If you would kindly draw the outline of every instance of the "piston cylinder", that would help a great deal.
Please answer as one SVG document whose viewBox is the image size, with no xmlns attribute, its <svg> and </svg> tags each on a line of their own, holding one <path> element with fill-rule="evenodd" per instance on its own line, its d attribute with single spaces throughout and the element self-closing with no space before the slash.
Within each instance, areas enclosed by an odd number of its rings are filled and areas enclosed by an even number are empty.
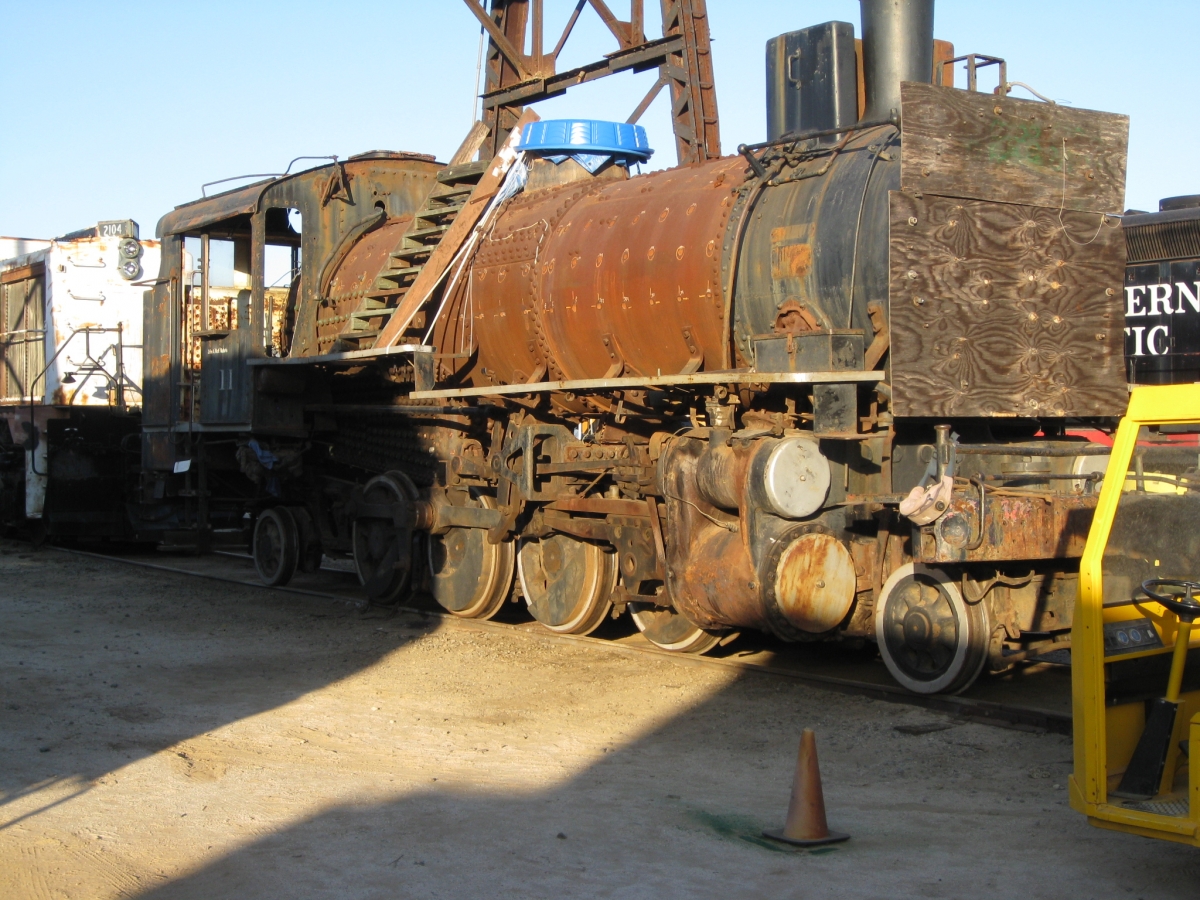
<svg viewBox="0 0 1200 900">
<path fill-rule="evenodd" d="M 709 447 L 696 462 L 696 483 L 701 496 L 713 505 L 726 510 L 738 510 L 751 503 L 781 518 L 802 519 L 812 515 L 822 507 L 830 486 L 831 472 L 828 460 L 821 453 L 817 442 L 807 435 L 795 435 L 781 439 L 762 439 L 737 447 L 726 444 Z"/>
<path fill-rule="evenodd" d="M 803 435 L 710 447 L 696 438 L 673 441 L 660 459 L 660 480 L 666 500 L 669 526 L 667 588 L 674 605 L 693 622 L 707 628 L 750 627 L 770 631 L 788 640 L 828 632 L 844 619 L 854 602 L 857 575 L 849 549 L 818 519 L 803 523 L 792 521 L 820 511 L 829 485 L 829 468 L 816 443 Z M 720 517 L 713 508 L 737 511 L 737 517 Z"/>
</svg>

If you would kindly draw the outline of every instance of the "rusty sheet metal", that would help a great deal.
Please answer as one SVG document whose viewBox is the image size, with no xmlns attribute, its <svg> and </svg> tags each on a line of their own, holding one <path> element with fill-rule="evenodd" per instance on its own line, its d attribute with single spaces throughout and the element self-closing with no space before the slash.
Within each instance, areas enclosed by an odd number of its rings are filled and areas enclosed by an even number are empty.
<svg viewBox="0 0 1200 900">
<path fill-rule="evenodd" d="M 1022 496 L 987 492 L 986 515 L 982 537 L 979 530 L 978 498 L 956 493 L 946 514 L 935 523 L 914 530 L 914 557 L 917 562 L 932 563 L 1078 558 L 1082 553 L 1097 499 L 1093 496 L 1041 495 Z"/>
<path fill-rule="evenodd" d="M 178 206 L 171 212 L 160 218 L 156 228 L 156 237 L 161 238 L 167 235 L 184 233 L 234 216 L 251 213 L 257 209 L 259 200 L 264 190 L 276 182 L 274 178 Z"/>
<path fill-rule="evenodd" d="M 538 256 L 550 227 L 543 205 L 514 203 L 479 247 L 471 267 L 461 279 L 449 313 L 438 323 L 443 326 L 436 341 L 448 364 L 452 358 L 471 375 L 473 382 L 480 385 L 524 383 L 539 369 L 545 374 L 548 364 L 553 377 L 557 375 L 553 358 L 544 342 L 534 304 L 536 288 L 533 275 Z M 562 203 L 577 199 L 587 188 L 576 186 L 548 191 Z M 455 355 L 479 347 L 478 360 Z"/>
<path fill-rule="evenodd" d="M 759 580 L 738 520 L 708 503 L 698 490 L 697 469 L 707 443 L 690 439 L 674 439 L 664 447 L 660 465 L 664 503 L 667 511 L 666 576 L 667 593 L 675 608 L 693 623 L 704 628 L 751 627 L 772 631 L 759 589 Z"/>
<path fill-rule="evenodd" d="M 830 535 L 815 532 L 802 535 L 791 542 L 780 558 L 776 569 L 774 589 L 776 602 L 780 611 L 791 624 L 805 632 L 818 634 L 832 630 L 844 619 L 854 600 L 857 580 L 853 558 L 843 543 Z"/>
<path fill-rule="evenodd" d="M 549 504 L 548 508 L 562 511 L 599 515 L 648 516 L 648 508 L 645 502 L 641 500 L 633 500 L 601 498 L 565 497 Z"/>
<path fill-rule="evenodd" d="M 315 344 L 318 353 L 329 350 L 335 343 L 339 335 L 350 330 L 352 314 L 363 308 L 366 295 L 373 291 L 376 278 L 389 262 L 391 251 L 399 245 L 402 237 L 412 221 L 412 215 L 405 215 L 387 221 L 361 238 L 338 267 L 325 295 L 318 300 L 316 317 L 312 320 L 316 330 Z M 371 329 L 379 328 L 389 314 L 381 311 L 380 316 L 366 321 Z"/>
<path fill-rule="evenodd" d="M 480 348 L 478 362 L 463 373 L 474 386 L 521 383 L 540 370 L 556 381 L 620 375 L 666 375 L 697 367 L 716 369 L 729 366 L 728 338 L 723 325 L 726 300 L 720 270 L 723 241 L 736 190 L 744 181 L 744 159 L 728 158 L 705 164 L 658 172 L 626 180 L 578 184 L 532 192 L 514 200 L 478 253 L 470 274 L 470 296 L 456 298 L 449 317 L 458 320 L 439 341 L 444 354 L 456 353 L 473 321 L 471 345 Z"/>
<path fill-rule="evenodd" d="M 690 541 L 683 546 L 678 540 L 667 542 L 668 568 L 667 579 L 668 594 L 675 607 L 691 621 L 704 628 L 751 627 L 766 631 L 773 631 L 758 589 L 758 578 L 740 533 L 712 527 L 696 522 L 688 529 Z M 674 531 L 677 513 L 699 520 L 699 514 L 690 515 L 685 511 L 691 508 L 668 500 L 669 524 Z"/>
</svg>

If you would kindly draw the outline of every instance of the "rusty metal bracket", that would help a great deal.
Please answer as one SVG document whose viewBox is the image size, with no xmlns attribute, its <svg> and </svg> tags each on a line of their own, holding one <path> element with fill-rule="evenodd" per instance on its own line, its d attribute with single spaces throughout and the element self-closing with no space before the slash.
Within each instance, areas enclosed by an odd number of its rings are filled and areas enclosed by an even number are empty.
<svg viewBox="0 0 1200 900">
<path fill-rule="evenodd" d="M 535 451 L 538 445 L 548 440 L 557 440 L 562 448 L 573 439 L 573 434 L 565 426 L 536 423 L 516 426 L 505 435 L 503 450 L 493 463 L 495 473 L 501 480 L 513 484 L 522 500 L 539 500 L 554 499 L 558 492 L 540 490 L 537 485 L 538 467 Z M 516 468 L 511 465 L 515 460 Z"/>
<path fill-rule="evenodd" d="M 349 177 L 342 162 L 334 159 L 333 169 L 322 192 L 321 201 L 322 208 L 335 199 L 339 199 L 351 205 L 353 201 Z"/>
<path fill-rule="evenodd" d="M 966 62 L 968 74 L 968 90 L 974 92 L 978 90 L 978 83 L 977 72 L 979 68 L 995 65 L 999 67 L 999 88 L 1003 93 L 1007 93 L 1007 64 L 1004 59 L 980 54 L 972 53 L 943 61 L 937 70 L 937 84 L 941 86 L 944 82 L 944 74 L 947 67 L 951 68 L 951 78 L 953 78 L 953 65 L 959 62 Z"/>
<path fill-rule="evenodd" d="M 604 0 L 577 0 L 564 29 L 553 48 L 547 52 L 543 13 L 544 0 L 491 0 L 487 9 L 484 0 L 463 0 L 489 37 L 483 98 L 484 121 L 491 130 L 490 147 L 482 151 L 485 158 L 495 153 L 525 106 L 564 93 L 571 87 L 624 71 L 641 72 L 657 68 L 660 75 L 627 121 L 636 122 L 665 87 L 670 88 L 672 117 L 679 163 L 699 162 L 720 157 L 719 128 L 705 0 L 661 0 L 662 38 L 648 39 L 645 33 L 644 0 L 630 0 L 629 20 L 621 20 Z M 590 6 L 617 43 L 617 50 L 597 61 L 563 72 L 557 72 L 556 63 L 584 8 Z"/>
</svg>

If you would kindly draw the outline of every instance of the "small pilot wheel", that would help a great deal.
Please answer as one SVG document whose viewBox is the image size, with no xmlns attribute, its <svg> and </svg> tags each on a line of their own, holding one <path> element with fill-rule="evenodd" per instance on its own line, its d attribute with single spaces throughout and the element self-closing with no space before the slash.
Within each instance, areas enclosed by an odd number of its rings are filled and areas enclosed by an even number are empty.
<svg viewBox="0 0 1200 900">
<path fill-rule="evenodd" d="M 323 553 L 316 527 L 308 511 L 302 507 L 292 507 L 290 511 L 296 523 L 298 538 L 298 571 L 305 573 L 313 573 L 320 569 Z"/>
<path fill-rule="evenodd" d="M 358 577 L 370 599 L 377 602 L 388 602 L 396 600 L 408 585 L 412 554 L 412 534 L 397 527 L 392 518 L 370 517 L 363 516 L 354 520 L 352 530 L 353 552 Z M 390 507 L 415 500 L 417 493 L 410 479 L 401 472 L 389 472 L 369 480 L 363 489 L 363 500 L 366 505 Z"/>
<path fill-rule="evenodd" d="M 910 563 L 894 571 L 884 584 L 875 615 L 876 638 L 882 658 L 894 678 L 908 690 L 921 694 L 959 693 L 974 682 L 986 662 L 991 635 L 985 603 L 967 604 L 955 581 L 938 569 Z"/>
<path fill-rule="evenodd" d="M 273 507 L 262 512 L 256 522 L 253 535 L 253 557 L 257 574 L 269 586 L 281 586 L 287 584 L 296 572 L 299 556 L 299 541 L 297 525 L 290 511 L 284 507 Z"/>
<path fill-rule="evenodd" d="M 466 618 L 488 619 L 494 616 L 502 607 L 511 587 L 516 557 L 515 543 L 509 539 L 497 544 L 489 543 L 485 529 L 456 527 L 441 535 L 431 535 L 428 544 L 428 560 L 430 576 L 430 591 L 439 604 L 454 615 Z M 480 497 L 473 505 L 491 508 L 495 505 L 489 497 Z"/>
<path fill-rule="evenodd" d="M 702 629 L 673 608 L 665 607 L 652 607 L 644 604 L 630 603 L 629 608 L 631 616 L 636 626 L 646 639 L 661 649 L 680 653 L 703 654 L 714 648 L 721 641 L 722 635 Z"/>
<path fill-rule="evenodd" d="M 550 630 L 558 633 L 586 635 L 598 628 L 611 609 L 611 595 L 616 585 L 618 572 L 616 554 L 602 546 L 562 534 L 554 534 L 540 539 L 527 539 L 521 542 L 518 554 L 518 570 L 522 589 L 530 612 L 537 621 Z"/>
</svg>

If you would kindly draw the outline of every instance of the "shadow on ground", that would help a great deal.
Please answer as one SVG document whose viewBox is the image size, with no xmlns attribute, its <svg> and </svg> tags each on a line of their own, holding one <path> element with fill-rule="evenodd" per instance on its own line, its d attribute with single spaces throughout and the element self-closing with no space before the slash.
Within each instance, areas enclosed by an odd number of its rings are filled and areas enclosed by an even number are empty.
<svg viewBox="0 0 1200 900">
<path fill-rule="evenodd" d="M 516 692 L 530 695 L 586 664 L 595 670 L 580 703 L 562 709 L 559 766 L 519 783 L 496 780 L 504 766 L 463 763 L 463 747 L 446 743 L 443 775 L 435 751 L 419 774 L 397 771 L 405 786 L 346 798 L 338 783 L 353 774 L 332 764 L 314 791 L 332 799 L 311 814 L 235 841 L 235 848 L 188 872 L 122 892 L 149 900 L 185 898 L 620 897 L 1186 897 L 1200 880 L 1200 856 L 1192 849 L 1092 829 L 1065 804 L 1070 740 L 955 722 L 944 716 L 753 674 L 712 676 L 712 691 L 683 694 L 700 670 L 670 661 L 604 657 L 587 648 L 544 644 L 538 654 L 520 655 L 527 636 L 491 633 L 486 648 L 527 681 Z M 436 620 L 357 611 L 335 601 L 209 583 L 154 571 L 137 578 L 113 563 L 77 560 L 7 544 L 0 546 L 0 578 L 20 588 L 0 600 L 6 624 L 0 660 L 3 807 L 56 778 L 87 784 L 231 723 L 244 723 L 386 661 L 396 692 L 420 692 L 433 676 L 395 653 L 434 636 Z M 761 839 L 761 829 L 782 823 L 797 739 L 803 726 L 817 728 L 832 826 L 854 835 L 849 844 L 799 852 Z M 662 692 L 682 692 L 670 712 L 601 749 L 585 746 L 589 714 L 637 718 L 622 708 L 631 692 L 649 706 Z M 483 722 L 495 710 L 489 671 L 465 674 L 446 702 Z M 501 721 L 491 731 L 497 742 L 519 737 Z M 21 827 L 36 826 L 41 807 L 21 815 Z M 894 726 L 933 725 L 905 735 Z"/>
</svg>

